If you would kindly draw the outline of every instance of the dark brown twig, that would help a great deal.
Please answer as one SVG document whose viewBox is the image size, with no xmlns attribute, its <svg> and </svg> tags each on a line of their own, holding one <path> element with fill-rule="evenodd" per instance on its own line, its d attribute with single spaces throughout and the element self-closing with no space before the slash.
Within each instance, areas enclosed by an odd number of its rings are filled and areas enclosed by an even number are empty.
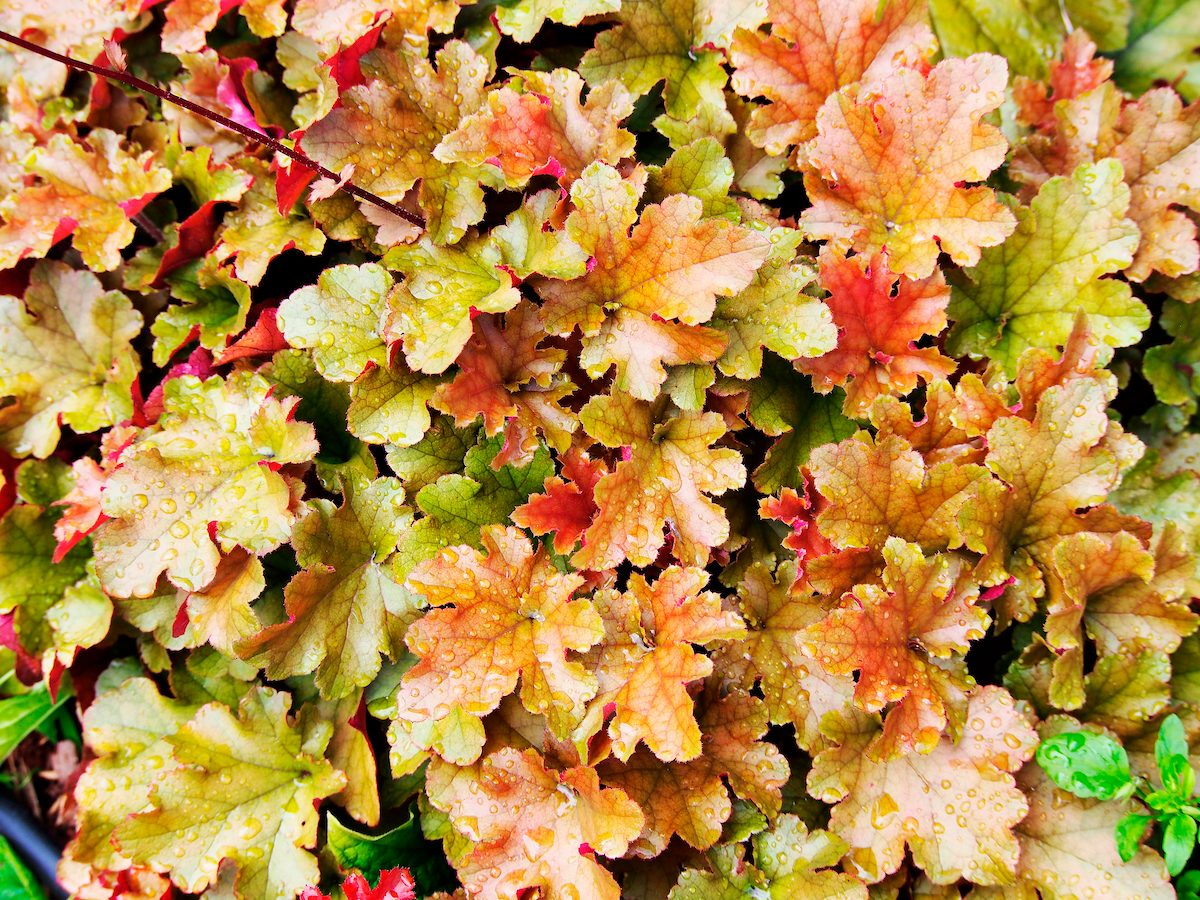
<svg viewBox="0 0 1200 900">
<path fill-rule="evenodd" d="M 204 118 L 260 144 L 339 184 L 340 189 L 359 199 L 379 207 L 421 228 L 426 224 L 421 217 L 349 182 L 343 183 L 340 176 L 303 154 L 270 137 L 127 72 L 85 62 L 63 55 L 4 31 L 0 31 L 0 39 L 68 66 L 113 81 L 120 82 L 152 95 Z"/>
</svg>

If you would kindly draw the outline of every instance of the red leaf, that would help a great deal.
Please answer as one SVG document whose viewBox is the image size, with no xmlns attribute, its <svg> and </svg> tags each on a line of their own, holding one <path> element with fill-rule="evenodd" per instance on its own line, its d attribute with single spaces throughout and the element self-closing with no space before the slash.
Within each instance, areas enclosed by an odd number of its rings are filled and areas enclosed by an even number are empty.
<svg viewBox="0 0 1200 900">
<path fill-rule="evenodd" d="M 275 351 L 287 348 L 289 345 L 278 327 L 276 318 L 277 308 L 270 307 L 263 310 L 255 324 L 237 340 L 224 349 L 216 359 L 216 365 L 224 365 L 243 358 L 272 355 Z"/>
</svg>

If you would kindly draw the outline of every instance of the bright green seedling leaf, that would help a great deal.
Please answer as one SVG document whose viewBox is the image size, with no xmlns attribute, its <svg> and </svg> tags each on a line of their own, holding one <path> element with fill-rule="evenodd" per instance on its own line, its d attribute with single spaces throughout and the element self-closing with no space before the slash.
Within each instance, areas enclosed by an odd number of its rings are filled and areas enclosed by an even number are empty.
<svg viewBox="0 0 1200 900">
<path fill-rule="evenodd" d="M 1188 745 L 1182 722 L 1177 714 L 1171 714 L 1162 721 L 1155 747 L 1155 757 L 1164 788 L 1176 797 L 1179 802 L 1185 803 L 1191 799 L 1195 782 L 1195 774 L 1188 760 Z"/>
<path fill-rule="evenodd" d="M 1090 732 L 1071 732 L 1048 738 L 1039 745 L 1036 756 L 1038 762 L 1049 776 L 1060 788 L 1083 798 L 1109 800 L 1131 796 L 1134 788 L 1128 757 L 1123 747 L 1112 738 Z"/>
<path fill-rule="evenodd" d="M 1120 819 L 1115 827 L 1115 837 L 1119 855 L 1124 862 L 1128 862 L 1136 856 L 1139 850 L 1142 838 L 1148 825 L 1153 821 L 1153 816 L 1139 813 L 1131 813 Z"/>
<path fill-rule="evenodd" d="M 1181 874 L 1175 883 L 1175 886 L 1179 900 L 1200 900 L 1200 871 L 1194 870 L 1190 870 Z"/>
<path fill-rule="evenodd" d="M 1197 822 L 1193 817 L 1184 813 L 1176 813 L 1166 819 L 1163 835 L 1163 852 L 1168 871 L 1172 875 L 1178 875 L 1186 865 L 1196 844 Z"/>
<path fill-rule="evenodd" d="M 383 478 L 369 483 L 345 482 L 346 499 L 340 508 L 324 498 L 309 502 L 307 513 L 294 529 L 293 538 L 298 562 L 305 568 L 288 583 L 285 593 L 287 620 L 269 627 L 240 646 L 241 652 L 255 664 L 265 666 L 268 677 L 274 680 L 315 671 L 317 684 L 325 698 L 337 698 L 369 683 L 379 670 L 381 653 L 392 657 L 406 626 L 416 612 L 410 595 L 394 578 L 387 560 L 412 521 L 411 512 L 401 504 L 405 494 L 397 479 Z"/>
<path fill-rule="evenodd" d="M 62 263 L 46 261 L 35 266 L 24 299 L 0 295 L 0 447 L 16 455 L 48 456 L 58 444 L 62 423 L 82 434 L 107 427 L 132 415 L 133 408 L 130 388 L 139 368 L 137 355 L 132 352 L 130 342 L 141 330 L 142 317 L 123 293 L 104 290 L 100 281 L 88 271 L 72 269 Z"/>
<path fill-rule="evenodd" d="M 44 900 L 46 895 L 41 885 L 16 854 L 8 841 L 0 835 L 0 900 Z"/>
<path fill-rule="evenodd" d="M 1125 282 L 1105 277 L 1119 271 L 1131 262 L 1140 237 L 1136 223 L 1125 217 L 1130 197 L 1119 162 L 1107 160 L 1077 168 L 1071 177 L 1054 178 L 1044 184 L 1028 208 L 1014 207 L 1019 227 L 1001 246 L 985 249 L 979 263 L 954 276 L 949 316 L 955 322 L 948 345 L 952 353 L 983 357 L 1002 364 L 1010 376 L 1015 373 L 1020 355 L 1030 348 L 1051 349 L 1066 342 L 1079 311 L 1085 312 L 1094 335 L 1113 347 L 1135 343 L 1149 323 L 1149 314 Z"/>
</svg>

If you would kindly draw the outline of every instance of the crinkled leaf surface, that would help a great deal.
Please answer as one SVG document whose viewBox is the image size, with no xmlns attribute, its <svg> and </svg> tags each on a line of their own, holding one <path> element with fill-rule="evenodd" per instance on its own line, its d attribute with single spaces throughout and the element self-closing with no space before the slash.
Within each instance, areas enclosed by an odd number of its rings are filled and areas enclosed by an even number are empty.
<svg viewBox="0 0 1200 900">
<path fill-rule="evenodd" d="M 616 713 L 607 725 L 616 757 L 627 760 L 642 740 L 652 753 L 665 762 L 693 760 L 701 753 L 701 733 L 686 684 L 706 677 L 712 670 L 712 662 L 693 647 L 744 636 L 744 626 L 738 614 L 722 610 L 718 596 L 703 589 L 709 579 L 703 569 L 669 567 L 652 584 L 639 574 L 631 575 L 627 592 L 606 591 L 596 594 L 593 600 L 603 620 L 604 638 L 585 658 L 585 664 L 597 673 L 598 691 L 575 737 L 587 739 L 599 730 L 611 705 Z"/>
<path fill-rule="evenodd" d="M 576 209 L 567 219 L 567 235 L 595 259 L 595 264 L 584 277 L 569 281 L 539 281 L 536 288 L 546 302 L 542 312 L 548 331 L 565 335 L 578 325 L 586 336 L 581 362 L 594 378 L 616 365 L 618 386 L 640 399 L 652 399 L 666 378 L 664 364 L 712 361 L 725 349 L 725 341 L 714 330 L 695 327 L 713 317 L 717 296 L 729 296 L 749 286 L 756 271 L 768 256 L 771 244 L 766 237 L 722 219 L 703 219 L 701 200 L 679 193 L 636 214 L 639 187 L 611 167 L 598 162 L 589 167 L 570 190 Z"/>
<path fill-rule="evenodd" d="M 379 670 L 380 654 L 395 656 L 394 642 L 414 614 L 409 597 L 394 577 L 387 560 L 412 520 L 411 512 L 402 505 L 404 490 L 396 479 L 381 478 L 369 483 L 346 481 L 344 503 L 337 508 L 328 500 L 312 500 L 292 536 L 298 562 L 305 568 L 289 582 L 285 590 L 287 621 L 271 626 L 238 646 L 242 654 L 264 666 L 269 678 L 276 679 L 316 671 L 316 682 L 324 696 L 335 699 L 369 683 Z"/>
<path fill-rule="evenodd" d="M 0 297 L 0 397 L 10 398 L 13 404 L 0 408 L 0 444 L 11 452 L 45 458 L 57 447 L 62 422 L 81 434 L 116 424 L 133 412 L 131 385 L 138 372 L 138 361 L 129 344 L 142 328 L 142 318 L 125 295 L 117 291 L 104 291 L 99 279 L 87 272 L 74 270 L 58 262 L 44 262 L 35 267 L 23 299 L 10 296 Z"/>
<path fill-rule="evenodd" d="M 106 482 L 102 503 L 109 520 L 95 532 L 97 572 L 105 589 L 117 597 L 150 596 L 162 572 L 182 589 L 201 589 L 215 577 L 220 552 L 238 545 L 255 552 L 265 552 L 288 538 L 295 517 L 290 482 L 271 466 L 311 460 L 317 448 L 311 426 L 288 418 L 296 401 L 281 401 L 269 396 L 270 385 L 263 377 L 243 372 L 226 379 L 185 376 L 168 381 L 164 393 L 164 411 L 156 427 L 124 451 L 120 466 Z"/>
<path fill-rule="evenodd" d="M 931 54 L 934 44 L 923 0 L 890 1 L 881 11 L 871 0 L 855 0 L 784 2 L 773 0 L 768 5 L 771 34 L 746 30 L 736 31 L 729 56 L 734 67 L 733 85 L 742 95 L 766 97 L 769 102 L 754 109 L 747 130 L 750 139 L 776 156 L 816 136 L 816 114 L 826 99 L 844 86 L 886 78 L 897 65 L 918 63 Z"/>
<path fill-rule="evenodd" d="M 149 150 L 138 154 L 125 149 L 117 132 L 97 128 L 81 142 L 59 133 L 29 155 L 24 167 L 38 179 L 35 184 L 13 193 L 0 202 L 0 267 L 9 268 L 26 255 L 43 258 L 51 248 L 55 235 L 62 237 L 62 224 L 70 224 L 67 233 L 74 232 L 73 242 L 88 267 L 101 272 L 116 268 L 121 261 L 120 252 L 133 238 L 136 231 L 123 206 L 168 189 L 171 176 Z"/>
<path fill-rule="evenodd" d="M 755 28 L 764 19 L 767 11 L 765 0 L 735 0 L 732 4 L 715 0 L 623 0 L 619 15 L 620 25 L 598 36 L 594 47 L 581 60 L 580 71 L 591 84 L 617 78 L 636 94 L 644 93 L 663 81 L 666 114 L 654 124 L 676 143 L 686 143 L 707 133 L 722 134 L 732 131 L 735 123 L 726 108 L 723 90 L 727 80 L 719 50 L 728 47 L 736 27 Z"/>
<path fill-rule="evenodd" d="M 954 372 L 954 363 L 935 347 L 917 347 L 916 342 L 926 335 L 936 335 L 946 326 L 945 311 L 950 295 L 940 271 L 922 279 L 895 278 L 889 268 L 887 254 L 843 259 L 827 252 L 821 259 L 821 284 L 830 294 L 826 301 L 838 330 L 836 346 L 817 358 L 799 360 L 798 369 L 814 377 L 814 386 L 825 394 L 835 386 L 845 387 L 847 413 L 862 415 L 879 394 L 905 395 L 915 388 L 918 382 L 943 378 Z"/>
<path fill-rule="evenodd" d="M 428 60 L 423 50 L 407 46 L 375 50 L 363 58 L 362 67 L 366 82 L 341 93 L 341 105 L 307 129 L 303 143 L 305 151 L 331 171 L 340 172 L 349 164 L 354 165 L 354 184 L 396 203 L 419 181 L 419 203 L 429 221 L 429 236 L 438 244 L 455 242 L 484 214 L 483 193 L 478 181 L 483 171 L 473 163 L 443 162 L 433 151 L 469 115 L 484 109 L 484 82 L 488 74 L 486 61 L 464 42 L 454 41 L 438 52 L 436 65 Z"/>
<path fill-rule="evenodd" d="M 156 778 L 151 793 L 152 810 L 139 812 L 116 828 L 116 844 L 133 859 L 170 873 L 173 882 L 187 892 L 201 891 L 215 880 L 220 862 L 227 858 L 237 863 L 239 889 L 246 897 L 291 896 L 317 879 L 316 860 L 305 848 L 315 843 L 317 822 L 315 803 L 340 789 L 345 778 L 319 756 L 327 739 L 305 741 L 288 719 L 289 695 L 258 687 L 244 698 L 236 714 L 220 703 L 208 704 L 165 740 L 180 767 Z"/>
<path fill-rule="evenodd" d="M 628 448 L 629 456 L 596 483 L 595 496 L 599 511 L 583 537 L 584 546 L 571 558 L 576 566 L 595 569 L 613 567 L 626 558 L 641 566 L 650 563 L 664 543 L 663 528 L 669 524 L 674 538 L 673 554 L 684 563 L 699 564 L 706 560 L 709 548 L 719 545 L 728 535 L 728 523 L 722 511 L 707 497 L 740 486 L 746 474 L 735 450 L 710 448 L 725 430 L 719 416 L 713 413 L 666 412 L 661 402 L 653 405 L 620 394 L 593 398 L 579 414 L 585 431 L 606 446 Z"/>
<path fill-rule="evenodd" d="M 963 574 L 961 561 L 943 557 L 925 558 L 918 546 L 893 537 L 884 545 L 883 585 L 857 585 L 836 610 L 800 634 L 800 645 L 829 672 L 844 675 L 857 670 L 856 702 L 864 709 L 875 713 L 894 701 L 899 704 L 888 713 L 879 745 L 883 751 L 932 751 L 951 717 L 948 707 L 961 704 L 962 691 L 973 682 L 965 672 L 965 655 L 971 641 L 983 637 L 989 620 L 986 612 L 976 605 L 977 590 Z"/>
<path fill-rule="evenodd" d="M 829 829 L 848 843 L 851 866 L 871 883 L 899 869 L 907 845 L 917 865 L 936 883 L 948 883 L 966 877 L 976 884 L 1005 884 L 1013 881 L 1019 858 L 1019 843 L 1013 829 L 1025 816 L 1029 805 L 1010 774 L 1032 755 L 1038 739 L 1026 715 L 1003 689 L 985 686 L 972 696 L 962 737 L 955 743 L 944 736 L 929 755 L 912 754 L 885 761 L 875 761 L 861 751 L 875 730 L 869 725 L 845 728 L 838 735 L 841 745 L 816 756 L 808 781 L 810 792 L 826 802 L 835 803 Z"/>
<path fill-rule="evenodd" d="M 461 769 L 441 763 L 431 767 L 428 778 L 429 802 L 447 814 L 452 824 L 470 842 L 462 845 L 462 854 L 455 864 L 466 885 L 481 896 L 515 897 L 523 887 L 543 888 L 551 896 L 564 896 L 570 887 L 580 895 L 604 900 L 618 900 L 621 892 L 612 876 L 591 854 L 579 852 L 583 845 L 601 856 L 620 857 L 642 828 L 643 816 L 636 804 L 619 789 L 601 787 L 594 769 L 584 766 L 558 771 L 548 769 L 537 751 L 506 748 L 491 754 L 475 766 Z"/>
<path fill-rule="evenodd" d="M 482 531 L 483 553 L 468 547 L 451 547 L 409 573 L 407 585 L 433 607 L 409 629 L 406 642 L 420 661 L 406 673 L 398 690 L 395 717 L 411 722 L 447 718 L 453 707 L 479 718 L 495 709 L 503 696 L 514 690 L 520 677 L 522 702 L 528 710 L 545 715 L 552 729 L 564 738 L 582 716 L 584 704 L 594 695 L 597 683 L 577 659 L 568 659 L 568 651 L 585 651 L 602 639 L 601 620 L 589 600 L 572 598 L 583 582 L 579 575 L 557 573 L 544 551 L 534 549 L 517 529 L 492 526 Z"/>
<path fill-rule="evenodd" d="M 804 180 L 812 205 L 800 218 L 810 236 L 830 240 L 834 246 L 872 254 L 887 247 L 892 271 L 915 278 L 927 278 L 935 267 L 938 247 L 957 263 L 968 266 L 978 261 L 982 248 L 999 245 L 1015 226 L 1015 219 L 988 187 L 966 185 L 986 178 L 1003 160 L 1008 144 L 999 130 L 981 119 L 1001 104 L 1007 72 L 1003 58 L 979 53 L 964 60 L 944 60 L 926 76 L 913 69 L 899 68 L 879 83 L 847 86 L 826 100 L 817 115 L 817 132 L 807 156 L 813 170 Z"/>
</svg>

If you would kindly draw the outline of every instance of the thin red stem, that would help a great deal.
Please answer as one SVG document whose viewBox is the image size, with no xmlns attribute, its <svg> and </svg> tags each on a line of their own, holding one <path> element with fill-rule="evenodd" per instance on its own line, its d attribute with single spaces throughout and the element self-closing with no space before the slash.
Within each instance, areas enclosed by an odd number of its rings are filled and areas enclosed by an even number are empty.
<svg viewBox="0 0 1200 900">
<path fill-rule="evenodd" d="M 421 217 L 349 182 L 341 183 L 340 176 L 303 154 L 264 134 L 129 73 L 85 62 L 63 55 L 4 31 L 0 31 L 0 39 L 68 66 L 109 80 L 123 83 L 187 110 L 264 146 L 339 184 L 340 189 L 359 199 L 377 206 L 419 227 L 424 227 L 425 223 Z"/>
</svg>

